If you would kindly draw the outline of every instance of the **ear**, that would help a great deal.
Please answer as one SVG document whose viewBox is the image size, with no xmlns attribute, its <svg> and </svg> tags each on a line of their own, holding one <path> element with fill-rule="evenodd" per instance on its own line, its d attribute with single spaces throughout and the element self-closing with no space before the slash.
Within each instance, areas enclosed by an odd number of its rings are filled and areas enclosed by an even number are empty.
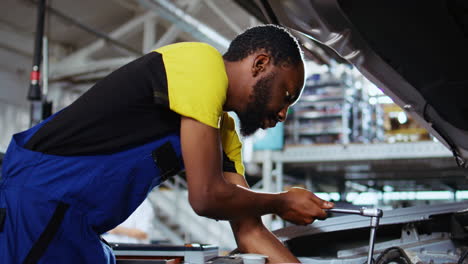
<svg viewBox="0 0 468 264">
<path fill-rule="evenodd" d="M 256 77 L 261 73 L 267 70 L 272 61 L 270 55 L 265 53 L 258 53 L 254 58 L 251 71 L 252 71 L 252 76 L 255 77 Z"/>
</svg>

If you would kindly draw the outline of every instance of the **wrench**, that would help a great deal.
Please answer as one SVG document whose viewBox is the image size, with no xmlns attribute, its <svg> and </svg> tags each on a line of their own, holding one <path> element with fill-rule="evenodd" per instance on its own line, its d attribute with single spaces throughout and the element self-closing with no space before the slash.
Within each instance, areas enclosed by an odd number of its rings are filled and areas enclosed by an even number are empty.
<svg viewBox="0 0 468 264">
<path fill-rule="evenodd" d="M 371 217 L 370 222 L 370 227 L 371 227 L 370 231 L 369 250 L 367 264 L 373 264 L 373 254 L 375 241 L 375 237 L 377 226 L 378 228 L 380 218 L 383 216 L 383 211 L 380 209 L 371 209 L 367 208 L 353 209 L 349 209 L 334 208 L 330 209 L 325 209 L 326 212 L 337 213 L 351 214 L 355 214 L 368 217 Z"/>
</svg>

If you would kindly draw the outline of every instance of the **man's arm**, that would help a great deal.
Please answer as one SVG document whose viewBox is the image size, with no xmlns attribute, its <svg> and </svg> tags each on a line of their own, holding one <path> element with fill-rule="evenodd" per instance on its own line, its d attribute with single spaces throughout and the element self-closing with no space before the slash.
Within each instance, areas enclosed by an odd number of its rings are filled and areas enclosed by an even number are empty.
<svg viewBox="0 0 468 264">
<path fill-rule="evenodd" d="M 190 204 L 197 214 L 216 219 L 233 220 L 273 213 L 278 215 L 284 219 L 297 224 L 309 224 L 317 218 L 326 218 L 325 208 L 330 208 L 334 205 L 320 199 L 307 190 L 299 189 L 293 189 L 287 192 L 279 193 L 258 193 L 237 185 L 228 182 L 224 179 L 222 169 L 222 156 L 220 138 L 218 130 L 193 119 L 181 116 L 181 137 L 182 151 L 187 177 Z"/>
<path fill-rule="evenodd" d="M 119 226 L 118 226 L 113 229 L 107 232 L 110 234 L 122 235 L 138 239 L 143 240 L 148 238 L 148 237 L 147 233 L 137 228 L 131 228 Z"/>
<path fill-rule="evenodd" d="M 239 250 L 244 253 L 256 253 L 266 255 L 268 256 L 268 263 L 299 263 L 299 260 L 280 242 L 278 238 L 265 227 L 260 217 L 247 217 L 245 218 L 236 220 L 230 222 Z M 224 172 L 224 177 L 228 182 L 248 188 L 248 185 L 243 176 L 235 173 Z"/>
</svg>

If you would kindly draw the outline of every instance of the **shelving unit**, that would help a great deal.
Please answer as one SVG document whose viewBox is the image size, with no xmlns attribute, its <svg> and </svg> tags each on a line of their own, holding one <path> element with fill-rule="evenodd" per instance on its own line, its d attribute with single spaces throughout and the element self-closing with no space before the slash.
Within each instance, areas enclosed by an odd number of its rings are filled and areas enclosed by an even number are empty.
<svg viewBox="0 0 468 264">
<path fill-rule="evenodd" d="M 303 93 L 298 102 L 292 107 L 291 116 L 285 123 L 286 135 L 285 141 L 287 145 L 332 144 L 340 144 L 345 145 L 355 142 L 365 143 L 374 142 L 379 142 L 384 139 L 383 124 L 383 113 L 379 105 L 371 105 L 369 102 L 369 96 L 367 90 L 361 87 L 355 87 L 356 80 L 353 79 L 352 75 L 345 72 L 338 78 L 330 73 L 320 75 L 318 74 L 311 75 L 307 80 Z"/>
<path fill-rule="evenodd" d="M 286 144 L 305 144 L 334 143 L 349 144 L 349 111 L 352 98 L 348 95 L 347 88 L 343 81 L 334 78 L 330 73 L 323 76 L 315 74 L 308 78 L 302 95 L 300 99 L 293 108 L 290 121 L 286 123 Z"/>
</svg>

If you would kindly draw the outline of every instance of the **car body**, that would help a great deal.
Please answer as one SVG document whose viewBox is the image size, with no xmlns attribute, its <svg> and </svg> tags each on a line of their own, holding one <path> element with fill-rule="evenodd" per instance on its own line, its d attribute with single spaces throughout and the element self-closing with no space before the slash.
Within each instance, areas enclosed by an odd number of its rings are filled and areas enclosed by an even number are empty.
<svg viewBox="0 0 468 264">
<path fill-rule="evenodd" d="M 468 204 L 464 202 L 403 208 L 385 211 L 376 232 L 376 241 L 374 251 L 374 258 L 379 264 L 386 263 L 407 257 L 407 263 L 457 263 L 468 251 L 468 233 L 466 229 L 468 225 Z M 308 226 L 291 226 L 275 231 L 276 235 L 282 239 L 288 247 L 303 263 L 339 264 L 360 264 L 366 262 L 368 251 L 370 218 L 357 215 L 344 215 L 330 218 L 325 221 L 320 221 Z M 394 252 L 390 252 L 393 248 Z"/>
<path fill-rule="evenodd" d="M 468 65 L 468 2 L 463 0 L 406 1 L 344 0 L 270 0 L 248 1 L 235 1 L 265 23 L 275 23 L 288 27 L 300 41 L 306 54 L 318 63 L 326 63 L 330 58 L 342 63 L 352 64 L 368 79 L 374 83 L 452 152 L 458 166 L 466 169 L 468 165 Z M 379 258 L 377 263 L 386 263 L 394 261 L 398 263 L 430 263 L 462 263 L 467 254 L 467 202 L 404 208 L 384 212 L 380 227 L 377 231 L 376 257 L 385 253 L 395 255 L 395 259 Z M 365 263 L 369 236 L 369 218 L 358 216 L 343 216 L 334 218 L 305 227 L 291 226 L 275 232 L 304 263 Z M 401 248 L 401 252 L 396 252 L 384 251 L 393 247 Z M 401 256 L 397 262 L 398 255 L 406 255 L 407 262 Z M 467 181 L 465 176 L 461 183 Z"/>
</svg>

